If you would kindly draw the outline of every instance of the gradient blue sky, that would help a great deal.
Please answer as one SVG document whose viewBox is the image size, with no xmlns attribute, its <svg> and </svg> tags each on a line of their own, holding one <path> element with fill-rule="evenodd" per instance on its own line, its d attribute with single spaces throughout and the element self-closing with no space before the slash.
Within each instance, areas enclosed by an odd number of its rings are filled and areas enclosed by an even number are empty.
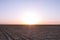
<svg viewBox="0 0 60 40">
<path fill-rule="evenodd" d="M 44 24 L 44 22 L 48 24 L 48 23 L 51 24 L 58 24 L 56 23 L 60 24 L 60 0 L 0 0 L 0 24 L 20 24 L 18 23 L 21 18 L 21 14 L 25 11 L 28 10 L 32 10 L 36 12 L 38 15 L 39 13 L 39 19 L 43 21 Z"/>
</svg>

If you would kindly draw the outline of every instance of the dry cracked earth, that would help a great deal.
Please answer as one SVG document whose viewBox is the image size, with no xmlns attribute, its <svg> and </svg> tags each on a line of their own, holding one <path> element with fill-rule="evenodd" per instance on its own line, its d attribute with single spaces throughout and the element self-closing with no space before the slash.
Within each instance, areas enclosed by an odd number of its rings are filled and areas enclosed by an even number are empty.
<svg viewBox="0 0 60 40">
<path fill-rule="evenodd" d="M 0 25 L 0 40 L 60 40 L 60 25 L 39 25 L 35 26 L 37 25 L 33 26 L 35 25 L 29 26 L 17 25 Z"/>
</svg>

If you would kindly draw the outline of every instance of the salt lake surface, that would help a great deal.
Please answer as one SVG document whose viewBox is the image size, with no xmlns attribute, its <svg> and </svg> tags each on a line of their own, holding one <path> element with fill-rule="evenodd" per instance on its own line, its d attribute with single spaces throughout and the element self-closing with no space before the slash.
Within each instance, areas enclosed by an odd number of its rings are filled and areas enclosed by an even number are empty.
<svg viewBox="0 0 60 40">
<path fill-rule="evenodd" d="M 60 25 L 0 25 L 0 40 L 60 40 Z"/>
</svg>

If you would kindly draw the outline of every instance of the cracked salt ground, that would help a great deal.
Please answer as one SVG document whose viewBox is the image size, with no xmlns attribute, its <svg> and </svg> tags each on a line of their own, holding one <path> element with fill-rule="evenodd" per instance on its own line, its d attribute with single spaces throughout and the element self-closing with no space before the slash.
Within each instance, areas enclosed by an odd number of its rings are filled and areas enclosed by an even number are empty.
<svg viewBox="0 0 60 40">
<path fill-rule="evenodd" d="M 7 40 L 7 37 L 3 34 L 2 33 L 0 30 L 0 40 Z"/>
<path fill-rule="evenodd" d="M 18 26 L 16 26 L 16 28 L 12 26 L 12 27 L 11 26 L 10 27 L 8 26 L 6 27 L 4 26 L 4 27 L 0 27 L 0 28 L 2 28 L 2 30 L 4 30 L 1 32 L 1 30 L 0 31 L 1 33 L 0 34 L 1 35 L 0 38 L 4 38 L 4 39 L 0 39 L 0 40 L 4 40 L 5 39 L 5 40 L 60 40 L 60 26 L 54 26 L 54 27 L 51 27 L 51 26 L 45 27 L 46 26 L 42 27 L 41 25 L 40 27 L 32 28 L 31 30 L 28 30 L 28 28 L 24 28 L 22 27 L 22 30 L 20 26 L 20 30 L 18 30 L 18 29 L 16 30 L 16 29 Z M 6 37 L 9 36 L 8 38 Z M 5 32 L 3 32 L 3 31 L 5 31 Z M 9 37 L 10 39 L 8 39 Z M 6 33 L 7 32 L 7 34 Z M 3 34 L 3 33 L 5 33 Z M 14 29 L 15 28 L 15 29 Z M 29 31 L 30 31 L 30 32 Z M 3 33 L 2 32 L 3 32 Z M 5 34 L 5 35 L 4 34 Z M 9 35 L 10 35 L 10 36 Z M 7 38 L 7 39 L 6 39 Z"/>
</svg>

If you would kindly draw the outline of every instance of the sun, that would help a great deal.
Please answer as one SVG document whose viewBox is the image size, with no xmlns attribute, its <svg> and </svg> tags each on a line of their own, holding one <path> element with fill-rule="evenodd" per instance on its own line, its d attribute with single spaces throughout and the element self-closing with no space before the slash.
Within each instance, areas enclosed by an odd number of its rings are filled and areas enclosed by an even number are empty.
<svg viewBox="0 0 60 40">
<path fill-rule="evenodd" d="M 38 15 L 36 13 L 32 12 L 27 12 L 22 15 L 22 19 L 21 19 L 23 24 L 33 25 L 34 24 L 38 24 L 39 20 Z"/>
</svg>

